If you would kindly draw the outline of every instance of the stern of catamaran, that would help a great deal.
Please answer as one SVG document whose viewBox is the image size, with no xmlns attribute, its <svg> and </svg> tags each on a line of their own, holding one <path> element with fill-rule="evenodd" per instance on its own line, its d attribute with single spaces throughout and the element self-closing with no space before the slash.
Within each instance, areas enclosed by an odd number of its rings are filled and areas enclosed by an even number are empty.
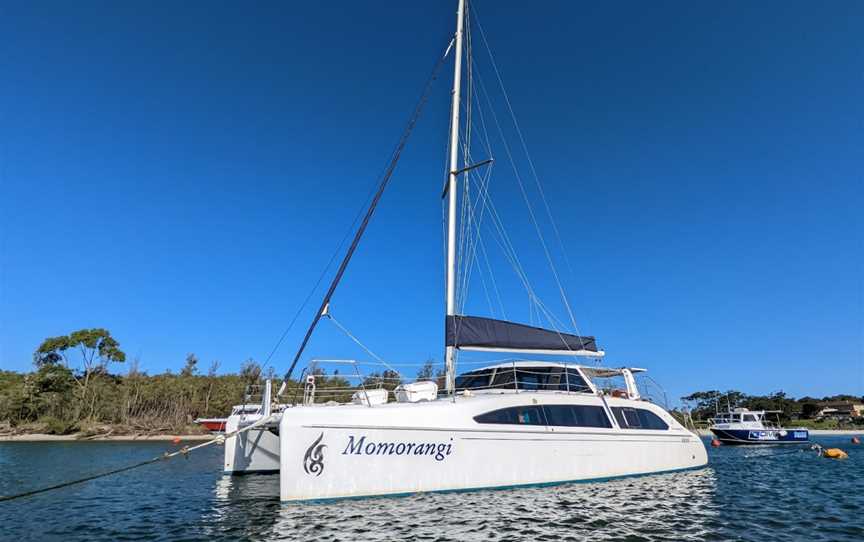
<svg viewBox="0 0 864 542">
<path fill-rule="evenodd" d="M 251 396 L 247 393 L 247 402 L 234 408 L 225 425 L 224 459 L 223 471 L 228 474 L 267 473 L 275 473 L 279 471 L 279 412 L 282 407 L 272 402 L 272 381 L 266 380 L 258 403 L 248 403 Z M 254 425 L 256 426 L 237 434 L 232 434 Z"/>
</svg>

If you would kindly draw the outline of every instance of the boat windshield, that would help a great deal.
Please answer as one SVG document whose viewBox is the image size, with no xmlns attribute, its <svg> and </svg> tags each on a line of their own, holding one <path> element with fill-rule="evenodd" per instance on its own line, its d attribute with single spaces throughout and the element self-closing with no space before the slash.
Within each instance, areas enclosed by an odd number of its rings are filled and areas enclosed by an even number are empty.
<svg viewBox="0 0 864 542">
<path fill-rule="evenodd" d="M 525 367 L 504 367 L 486 368 L 468 372 L 456 378 L 456 388 L 460 390 L 507 389 L 585 392 L 591 392 L 590 387 L 576 369 L 553 366 Z"/>
</svg>

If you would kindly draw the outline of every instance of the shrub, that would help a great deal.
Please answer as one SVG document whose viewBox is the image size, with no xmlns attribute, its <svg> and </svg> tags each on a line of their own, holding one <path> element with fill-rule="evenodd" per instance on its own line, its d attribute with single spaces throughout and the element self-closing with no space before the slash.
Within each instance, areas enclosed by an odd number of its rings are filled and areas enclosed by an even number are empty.
<svg viewBox="0 0 864 542">
<path fill-rule="evenodd" d="M 65 435 L 77 432 L 78 430 L 78 424 L 51 416 L 47 416 L 40 419 L 39 421 L 44 427 L 43 432 L 47 434 L 61 435 Z"/>
</svg>

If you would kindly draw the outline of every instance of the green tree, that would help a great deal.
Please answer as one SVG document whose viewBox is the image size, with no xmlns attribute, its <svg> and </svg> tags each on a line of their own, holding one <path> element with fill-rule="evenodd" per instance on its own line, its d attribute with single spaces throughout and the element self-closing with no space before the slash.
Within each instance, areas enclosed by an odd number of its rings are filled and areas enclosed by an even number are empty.
<svg viewBox="0 0 864 542">
<path fill-rule="evenodd" d="M 104 372 L 110 362 L 125 362 L 126 354 L 120 349 L 119 344 L 110 334 L 107 330 L 100 328 L 78 330 L 66 336 L 51 337 L 44 340 L 34 353 L 34 363 L 38 368 L 46 365 L 62 363 L 68 368 L 73 369 L 72 364 L 67 352 L 71 350 L 80 353 L 81 372 L 86 376 L 98 372 Z"/>
<path fill-rule="evenodd" d="M 198 360 L 197 356 L 193 353 L 189 353 L 186 357 L 184 367 L 181 369 L 180 376 L 185 377 L 189 377 L 194 376 L 197 372 L 197 368 Z"/>
<path fill-rule="evenodd" d="M 820 409 L 819 404 L 815 402 L 801 402 L 801 417 L 805 419 L 812 419 Z"/>
<path fill-rule="evenodd" d="M 89 409 L 88 417 L 92 417 L 97 397 L 90 393 L 91 382 L 96 375 L 107 375 L 107 368 L 110 363 L 125 362 L 126 355 L 120 348 L 119 343 L 113 338 L 108 330 L 100 328 L 76 330 L 68 335 L 48 338 L 41 343 L 34 353 L 34 363 L 38 369 L 61 364 L 72 372 L 73 377 L 78 384 L 80 397 L 79 411 L 86 404 Z"/>
<path fill-rule="evenodd" d="M 691 407 L 691 413 L 694 419 L 706 419 L 714 415 L 719 406 L 719 401 L 723 394 L 715 389 L 708 391 L 700 391 L 681 398 L 683 402 Z"/>
<path fill-rule="evenodd" d="M 241 364 L 240 373 L 240 377 L 248 384 L 257 384 L 261 378 L 262 368 L 260 364 L 253 359 L 249 358 Z"/>
<path fill-rule="evenodd" d="M 430 358 L 425 361 L 425 362 L 421 368 L 418 372 L 416 376 L 416 381 L 427 380 L 433 380 L 434 376 L 434 360 Z"/>
</svg>

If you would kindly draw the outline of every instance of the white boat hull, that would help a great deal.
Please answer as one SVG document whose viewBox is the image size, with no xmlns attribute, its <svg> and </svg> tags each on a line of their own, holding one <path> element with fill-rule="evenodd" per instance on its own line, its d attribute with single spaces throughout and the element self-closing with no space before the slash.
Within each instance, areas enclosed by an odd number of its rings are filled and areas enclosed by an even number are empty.
<svg viewBox="0 0 864 542">
<path fill-rule="evenodd" d="M 306 407 L 290 409 L 283 414 L 280 427 L 281 445 L 280 494 L 283 501 L 306 500 L 506 487 L 579 481 L 672 471 L 705 466 L 708 455 L 700 439 L 679 425 L 666 413 L 652 404 L 651 408 L 671 423 L 666 431 L 647 431 L 598 428 L 479 424 L 473 421 L 473 415 L 505 406 L 544 403 L 599 404 L 599 398 L 535 393 L 459 400 L 455 403 L 445 400 L 419 405 L 384 405 L 380 407 Z M 628 406 L 637 402 L 624 400 L 609 400 Z M 645 409 L 648 403 L 638 402 Z"/>
<path fill-rule="evenodd" d="M 280 440 L 278 435 L 266 427 L 256 428 L 225 439 L 224 462 L 224 472 L 230 474 L 263 473 L 274 473 L 280 471 Z M 226 433 L 230 433 L 242 427 L 247 426 L 261 419 L 260 415 L 243 414 L 243 415 L 232 414 L 226 421 Z"/>
</svg>

